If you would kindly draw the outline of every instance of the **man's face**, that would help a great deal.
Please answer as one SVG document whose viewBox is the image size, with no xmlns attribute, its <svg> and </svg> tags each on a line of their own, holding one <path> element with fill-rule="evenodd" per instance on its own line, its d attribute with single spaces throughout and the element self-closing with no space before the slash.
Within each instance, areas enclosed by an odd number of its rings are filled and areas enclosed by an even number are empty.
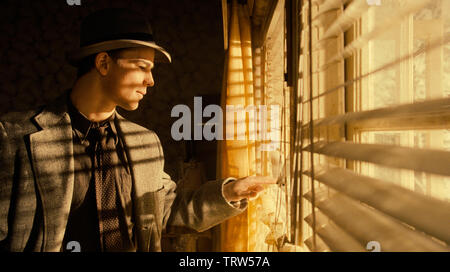
<svg viewBox="0 0 450 272">
<path fill-rule="evenodd" d="M 148 48 L 131 48 L 122 51 L 117 59 L 110 59 L 110 65 L 107 73 L 103 78 L 102 83 L 106 92 L 105 97 L 118 106 L 126 110 L 134 110 L 138 108 L 139 102 L 147 92 L 147 87 L 153 86 L 154 82 L 152 74 L 152 70 L 154 66 L 154 49 Z"/>
</svg>

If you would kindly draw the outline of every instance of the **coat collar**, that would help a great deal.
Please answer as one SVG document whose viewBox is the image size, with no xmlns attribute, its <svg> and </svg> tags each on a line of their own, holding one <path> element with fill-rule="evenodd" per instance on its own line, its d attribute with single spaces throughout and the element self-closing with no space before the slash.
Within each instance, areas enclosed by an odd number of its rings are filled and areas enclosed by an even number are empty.
<svg viewBox="0 0 450 272">
<path fill-rule="evenodd" d="M 38 114 L 34 118 L 34 119 L 41 129 L 46 129 L 54 127 L 59 125 L 59 123 L 64 121 L 68 116 L 68 112 L 67 99 L 69 99 L 69 94 L 68 92 L 63 95 L 59 97 L 53 102 L 46 107 Z"/>
</svg>

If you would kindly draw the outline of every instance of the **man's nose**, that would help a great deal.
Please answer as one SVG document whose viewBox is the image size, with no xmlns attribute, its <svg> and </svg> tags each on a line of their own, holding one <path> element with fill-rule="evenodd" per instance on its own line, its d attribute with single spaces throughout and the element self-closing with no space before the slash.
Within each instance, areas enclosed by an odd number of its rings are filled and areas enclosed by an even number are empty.
<svg viewBox="0 0 450 272">
<path fill-rule="evenodd" d="M 155 86 L 154 85 L 154 81 L 153 76 L 151 71 L 150 71 L 146 73 L 146 76 L 144 80 L 144 85 L 148 86 L 149 87 Z"/>
</svg>

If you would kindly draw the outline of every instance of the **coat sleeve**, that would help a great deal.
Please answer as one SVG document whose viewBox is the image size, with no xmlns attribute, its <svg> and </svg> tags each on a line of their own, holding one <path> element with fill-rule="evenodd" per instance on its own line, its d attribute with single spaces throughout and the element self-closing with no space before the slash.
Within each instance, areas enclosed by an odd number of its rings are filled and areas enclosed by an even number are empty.
<svg viewBox="0 0 450 272">
<path fill-rule="evenodd" d="M 222 180 L 208 181 L 194 191 L 178 191 L 176 185 L 165 172 L 164 174 L 164 187 L 166 191 L 165 198 L 165 209 L 164 214 L 168 221 L 164 220 L 168 228 L 175 227 L 185 227 L 193 229 L 200 232 L 208 229 L 224 221 L 229 218 L 239 214 L 245 210 L 246 206 L 234 207 L 224 199 L 222 192 L 222 186 L 228 180 Z"/>
<path fill-rule="evenodd" d="M 203 184 L 197 189 L 193 191 L 189 190 L 184 191 L 178 190 L 176 184 L 167 173 L 162 172 L 162 182 L 164 187 L 164 208 L 163 229 L 168 229 L 180 227 L 193 229 L 200 232 L 208 229 L 224 221 L 229 218 L 238 215 L 246 209 L 246 204 L 239 207 L 235 207 L 226 201 L 223 195 L 222 190 L 223 185 L 229 181 L 229 179 L 210 181 Z M 161 153 L 163 158 L 163 151 L 159 139 L 156 138 Z M 163 172 L 164 162 L 162 162 L 162 170 Z"/>
<path fill-rule="evenodd" d="M 10 207 L 11 201 L 12 188 L 13 176 L 13 158 L 7 133 L 2 122 L 0 122 L 0 246 L 8 234 L 8 215 Z"/>
</svg>

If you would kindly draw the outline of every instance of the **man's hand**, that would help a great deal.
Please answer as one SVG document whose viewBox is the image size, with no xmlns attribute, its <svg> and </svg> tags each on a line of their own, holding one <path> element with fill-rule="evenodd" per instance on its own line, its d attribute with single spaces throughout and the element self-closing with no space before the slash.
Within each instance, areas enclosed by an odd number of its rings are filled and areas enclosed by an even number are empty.
<svg viewBox="0 0 450 272">
<path fill-rule="evenodd" d="M 261 185 L 270 184 L 276 184 L 277 180 L 271 177 L 261 176 L 248 176 L 250 177 L 241 178 L 230 182 L 224 185 L 223 190 L 223 194 L 225 198 L 228 202 L 234 201 L 238 201 L 245 198 L 249 199 L 254 198 L 258 195 L 258 193 L 264 190 L 264 187 Z"/>
</svg>

